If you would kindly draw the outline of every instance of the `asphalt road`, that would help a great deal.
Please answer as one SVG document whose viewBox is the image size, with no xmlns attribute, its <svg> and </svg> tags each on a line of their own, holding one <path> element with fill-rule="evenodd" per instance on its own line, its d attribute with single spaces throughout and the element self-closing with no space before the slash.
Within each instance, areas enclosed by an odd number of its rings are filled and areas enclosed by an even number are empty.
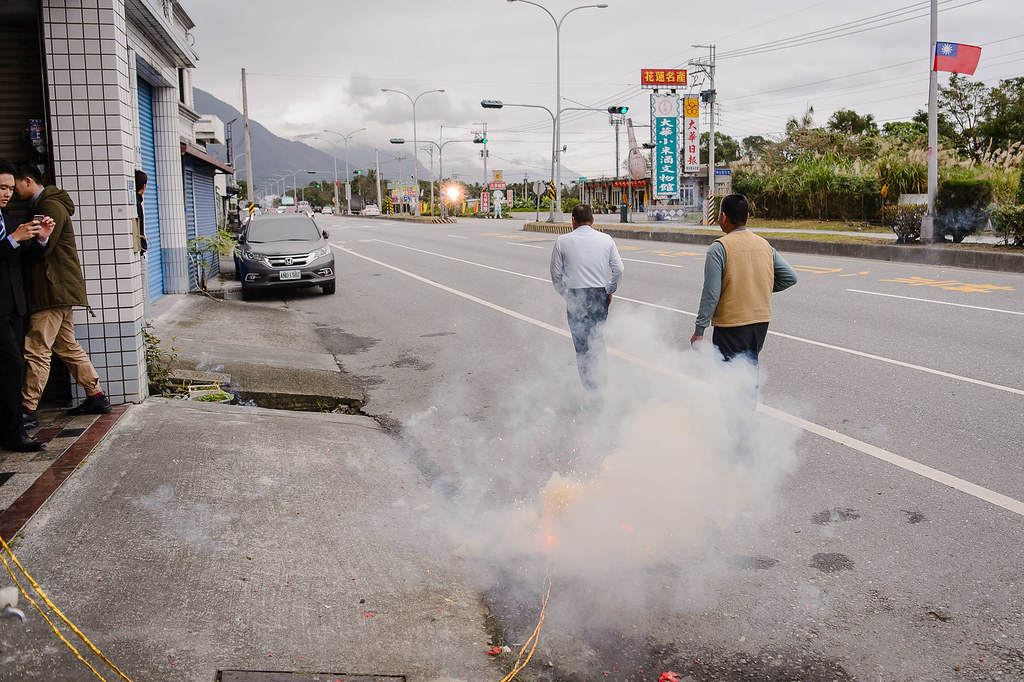
<svg viewBox="0 0 1024 682">
<path fill-rule="evenodd" d="M 734 379 L 710 355 L 687 348 L 702 282 L 703 248 L 619 240 L 626 272 L 612 309 L 608 330 L 610 393 L 605 415 L 586 415 L 561 301 L 546 276 L 553 236 L 520 232 L 516 223 L 465 220 L 455 225 L 416 225 L 356 218 L 324 217 L 337 257 L 338 294 L 297 293 L 286 300 L 313 317 L 332 351 L 368 392 L 366 411 L 401 431 L 410 455 L 444 498 L 434 531 L 453 545 L 488 595 L 499 627 L 510 642 L 524 641 L 534 625 L 544 569 L 555 574 L 540 653 L 552 678 L 653 679 L 670 668 L 695 679 L 911 680 L 1008 679 L 1024 674 L 1024 466 L 1024 374 L 1020 350 L 1024 279 L 1016 275 L 798 255 L 787 257 L 801 278 L 796 287 L 775 296 L 773 324 L 761 361 L 761 452 L 754 463 L 730 457 L 728 404 L 720 398 Z"/>
</svg>

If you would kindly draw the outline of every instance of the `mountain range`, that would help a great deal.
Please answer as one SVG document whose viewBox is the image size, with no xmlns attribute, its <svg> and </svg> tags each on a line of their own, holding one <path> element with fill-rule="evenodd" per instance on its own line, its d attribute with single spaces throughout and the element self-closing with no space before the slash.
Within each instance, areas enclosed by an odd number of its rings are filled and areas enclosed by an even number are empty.
<svg viewBox="0 0 1024 682">
<path fill-rule="evenodd" d="M 258 122 L 250 118 L 250 144 L 253 174 L 258 182 L 263 182 L 292 170 L 309 169 L 326 172 L 316 176 L 322 180 L 332 179 L 335 161 L 333 155 L 304 143 L 283 138 L 274 134 Z M 239 179 L 245 179 L 244 139 L 242 114 L 235 108 L 203 90 L 194 88 L 194 108 L 200 114 L 217 116 L 226 124 L 234 119 L 231 126 L 232 150 Z M 368 153 L 352 145 L 349 155 L 350 169 L 373 167 L 374 159 L 372 150 Z M 227 153 L 224 145 L 209 145 L 206 152 L 222 161 L 226 161 Z M 338 161 L 339 182 L 344 182 L 345 166 L 344 156 L 339 156 Z M 292 176 L 289 172 L 287 184 L 292 185 Z M 298 178 L 299 184 L 304 184 L 303 178 Z M 314 177 L 308 176 L 306 183 Z"/>
</svg>

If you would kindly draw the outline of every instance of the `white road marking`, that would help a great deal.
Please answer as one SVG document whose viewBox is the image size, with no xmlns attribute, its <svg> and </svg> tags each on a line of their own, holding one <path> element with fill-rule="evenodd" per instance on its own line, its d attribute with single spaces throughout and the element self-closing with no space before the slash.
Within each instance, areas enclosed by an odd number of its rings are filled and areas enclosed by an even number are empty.
<svg viewBox="0 0 1024 682">
<path fill-rule="evenodd" d="M 961 491 L 976 498 L 1017 514 L 1024 517 L 1024 502 L 1001 494 L 947 473 L 901 456 L 870 444 L 780 410 L 758 403 L 758 410 L 765 415 L 796 427 L 928 479 Z M 408 277 L 558 335 L 569 338 L 570 332 L 413 273 L 342 247 L 336 247 L 348 254 L 389 269 Z M 683 380 L 700 384 L 705 383 L 694 378 L 609 346 L 608 353 L 641 367 Z"/>
<path fill-rule="evenodd" d="M 769 330 L 768 334 L 774 336 L 865 358 L 914 370 L 1018 395 L 1024 395 L 1024 390 L 972 378 L 864 352 L 775 331 Z M 378 239 L 374 241 L 434 256 L 539 281 L 551 281 L 547 278 L 542 278 L 462 259 Z M 696 317 L 696 313 L 617 295 L 617 299 L 644 306 L 675 313 Z"/>
<path fill-rule="evenodd" d="M 927 299 L 883 293 L 853 289 L 846 289 L 850 292 L 858 293 L 922 302 L 951 306 L 968 308 L 978 310 L 994 312 L 1015 315 L 1024 315 L 1024 312 L 999 309 L 977 306 Z"/>
<path fill-rule="evenodd" d="M 634 262 L 654 265 L 677 268 L 682 268 L 685 267 L 677 264 L 657 262 L 638 259 L 628 258 L 622 258 L 623 261 Z"/>
<path fill-rule="evenodd" d="M 469 237 L 460 235 L 455 235 L 449 234 L 446 236 L 453 238 L 465 239 L 469 239 Z"/>
<path fill-rule="evenodd" d="M 540 249 L 544 248 L 544 247 L 536 245 L 520 243 L 518 242 L 506 242 L 510 245 L 513 246 Z"/>
</svg>

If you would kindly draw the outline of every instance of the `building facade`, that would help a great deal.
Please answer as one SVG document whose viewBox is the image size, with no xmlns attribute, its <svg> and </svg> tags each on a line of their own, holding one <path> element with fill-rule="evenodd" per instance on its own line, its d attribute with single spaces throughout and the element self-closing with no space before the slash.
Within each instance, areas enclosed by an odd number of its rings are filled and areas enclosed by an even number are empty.
<svg viewBox="0 0 1024 682">
<path fill-rule="evenodd" d="M 187 247 L 188 238 L 217 227 L 213 176 L 230 168 L 208 157 L 196 141 L 191 79 L 198 58 L 190 44 L 191 19 L 177 0 L 4 0 L 0 5 L 0 40 L 5 45 L 0 61 L 0 84 L 4 106 L 0 108 L 0 156 L 15 161 L 30 160 L 42 168 L 49 182 L 68 191 L 76 206 L 73 222 L 92 315 L 82 309 L 75 312 L 76 335 L 90 357 L 112 402 L 138 402 L 148 394 L 143 331 L 149 303 L 168 293 L 184 293 L 195 287 Z M 148 252 L 139 249 L 134 170 L 141 169 L 150 177 L 143 197 Z M 73 384 L 67 399 L 79 400 L 83 393 Z"/>
</svg>

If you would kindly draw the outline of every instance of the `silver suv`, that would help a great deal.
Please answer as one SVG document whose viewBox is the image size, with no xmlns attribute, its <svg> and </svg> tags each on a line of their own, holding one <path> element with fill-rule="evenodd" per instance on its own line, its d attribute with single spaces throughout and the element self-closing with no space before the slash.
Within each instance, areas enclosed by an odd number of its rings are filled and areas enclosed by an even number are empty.
<svg viewBox="0 0 1024 682">
<path fill-rule="evenodd" d="M 239 247 L 234 259 L 238 277 L 241 283 L 243 300 L 248 300 L 253 291 L 281 287 L 305 287 L 320 286 L 324 294 L 334 294 L 336 289 L 334 254 L 327 242 L 328 234 L 320 229 L 312 218 L 303 213 L 255 215 L 247 221 L 238 239 Z"/>
</svg>

